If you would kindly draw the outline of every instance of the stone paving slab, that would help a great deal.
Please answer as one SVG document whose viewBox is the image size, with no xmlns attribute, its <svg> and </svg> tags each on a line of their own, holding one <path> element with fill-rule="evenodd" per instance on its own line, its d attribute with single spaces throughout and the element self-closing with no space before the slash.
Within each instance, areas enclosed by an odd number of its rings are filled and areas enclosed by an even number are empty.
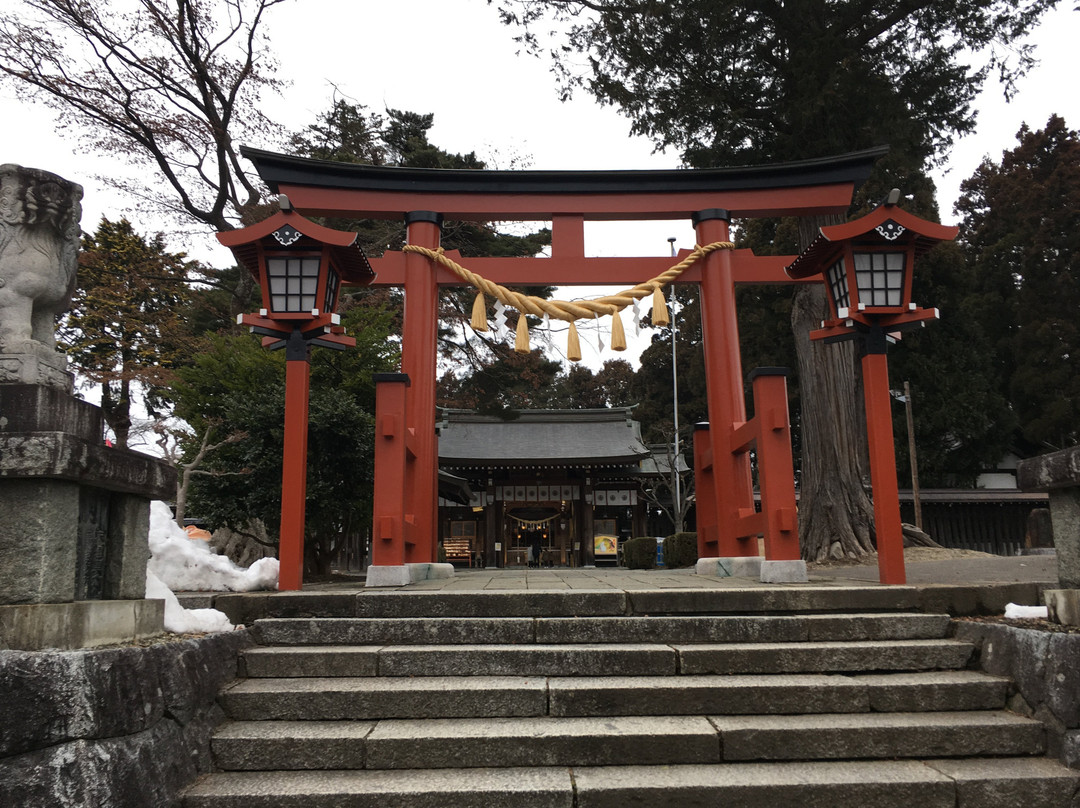
<svg viewBox="0 0 1080 808">
<path fill-rule="evenodd" d="M 384 676 L 429 676 L 510 675 L 533 676 L 556 675 L 598 676 L 615 674 L 638 675 L 674 675 L 677 671 L 675 650 L 669 646 L 640 644 L 633 645 L 623 644 L 538 645 L 515 646 L 428 646 L 420 647 L 398 646 L 381 649 L 379 656 L 379 675 Z"/>
<path fill-rule="evenodd" d="M 335 720 L 434 717 L 446 718 L 476 716 L 498 717 L 515 716 L 524 717 L 545 715 L 548 710 L 547 681 L 542 677 L 496 677 L 476 676 L 465 679 L 454 677 L 252 679 L 241 681 L 221 693 L 220 700 L 230 716 L 242 720 Z"/>
<path fill-rule="evenodd" d="M 216 774 L 203 778 L 187 791 L 183 801 L 184 808 L 405 808 L 492 808 L 497 805 L 518 808 L 572 808 L 574 801 L 572 779 L 567 768 L 507 768 L 503 769 L 471 769 L 294 772 L 241 772 Z"/>
<path fill-rule="evenodd" d="M 666 717 L 608 716 L 600 717 L 560 717 L 380 721 L 366 739 L 368 768 L 472 768 L 484 766 L 555 766 L 698 763 L 719 762 L 720 747 L 715 729 L 704 716 Z"/>
<path fill-rule="evenodd" d="M 477 643 L 487 644 L 502 643 L 529 643 L 535 641 L 536 619 L 527 617 L 511 618 L 424 617 L 420 618 L 323 618 L 307 619 L 271 618 L 258 621 L 255 628 L 256 641 L 263 645 L 385 645 L 435 643 L 442 644 Z"/>
<path fill-rule="evenodd" d="M 926 765 L 955 780 L 957 793 L 957 808 L 995 808 L 1007 806 L 1023 806 L 1027 808 L 1080 808 L 1080 772 L 1068 769 L 1056 762 L 1045 758 L 1026 759 L 960 760 L 929 760 Z"/>
<path fill-rule="evenodd" d="M 1045 750 L 1045 731 L 1041 723 L 999 710 L 994 712 L 876 713 L 823 714 L 772 716 L 722 716 L 711 719 L 721 736 L 724 761 L 808 760 L 875 758 L 993 756 L 1040 754 Z"/>
<path fill-rule="evenodd" d="M 362 769 L 365 765 L 365 740 L 375 725 L 375 721 L 328 721 L 306 720 L 295 721 L 262 720 L 227 722 L 215 731 L 212 742 L 215 766 L 225 771 L 290 769 L 297 770 L 324 769 Z"/>
<path fill-rule="evenodd" d="M 866 641 L 839 643 L 752 643 L 717 645 L 675 645 L 679 658 L 679 668 L 682 673 L 716 673 L 720 674 L 763 673 L 942 670 L 964 668 L 974 652 L 974 646 L 951 640 L 905 640 L 901 641 Z"/>
<path fill-rule="evenodd" d="M 258 647 L 249 649 L 241 658 L 243 675 L 251 677 L 302 677 L 307 676 L 330 677 L 372 677 L 378 675 L 378 660 L 379 646 L 317 647 L 298 646 L 294 647 Z"/>
<path fill-rule="evenodd" d="M 576 808 L 713 808 L 717 806 L 737 806 L 741 808 L 776 808 L 781 805 L 803 808 L 899 808 L 956 808 L 953 781 L 939 772 L 915 761 L 882 761 L 878 762 L 821 762 L 730 764 L 689 766 L 575 767 Z"/>
</svg>

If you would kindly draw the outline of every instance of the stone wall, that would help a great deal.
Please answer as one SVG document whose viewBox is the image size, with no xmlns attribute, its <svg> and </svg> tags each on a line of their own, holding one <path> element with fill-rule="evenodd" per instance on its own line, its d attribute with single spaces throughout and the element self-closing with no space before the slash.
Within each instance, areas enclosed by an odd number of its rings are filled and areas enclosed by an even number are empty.
<svg viewBox="0 0 1080 808">
<path fill-rule="evenodd" d="M 1080 634 L 1047 632 L 1020 628 L 1007 625 L 953 620 L 955 638 L 974 643 L 977 649 L 977 665 L 987 673 L 1010 678 L 1014 684 L 1014 691 L 1008 706 L 1012 711 L 1040 720 L 1047 728 L 1048 754 L 1072 768 L 1080 768 L 1080 638 Z"/>
<path fill-rule="evenodd" d="M 0 805 L 22 808 L 155 808 L 179 805 L 179 791 L 210 768 L 209 735 L 224 716 L 215 700 L 221 688 L 236 676 L 238 653 L 252 642 L 246 630 L 194 639 L 158 643 L 151 646 L 56 652 L 0 651 Z"/>
</svg>

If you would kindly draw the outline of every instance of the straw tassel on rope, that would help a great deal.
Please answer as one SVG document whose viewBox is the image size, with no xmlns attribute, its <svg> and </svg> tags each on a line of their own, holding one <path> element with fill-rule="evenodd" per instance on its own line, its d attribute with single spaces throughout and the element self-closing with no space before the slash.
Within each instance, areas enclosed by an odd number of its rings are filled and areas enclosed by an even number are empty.
<svg viewBox="0 0 1080 808">
<path fill-rule="evenodd" d="M 620 313 L 616 310 L 611 315 L 612 320 L 611 333 L 611 348 L 615 351 L 624 351 L 627 347 L 625 334 Z"/>
<path fill-rule="evenodd" d="M 530 351 L 529 338 L 529 333 L 526 315 L 522 311 L 519 315 L 517 324 L 514 349 L 516 353 L 523 354 L 528 354 Z"/>
<path fill-rule="evenodd" d="M 575 322 L 571 321 L 569 324 L 569 329 L 567 343 L 567 358 L 569 361 L 576 362 L 580 361 L 582 357 L 579 337 Z"/>
<path fill-rule="evenodd" d="M 486 309 L 486 302 L 484 294 L 481 290 L 477 294 L 473 304 L 470 326 L 473 330 L 479 332 L 488 332 L 488 327 Z"/>
<path fill-rule="evenodd" d="M 670 321 L 664 295 L 661 286 L 657 285 L 653 290 L 652 312 L 651 316 L 652 324 L 656 327 L 663 327 L 668 325 Z"/>
</svg>

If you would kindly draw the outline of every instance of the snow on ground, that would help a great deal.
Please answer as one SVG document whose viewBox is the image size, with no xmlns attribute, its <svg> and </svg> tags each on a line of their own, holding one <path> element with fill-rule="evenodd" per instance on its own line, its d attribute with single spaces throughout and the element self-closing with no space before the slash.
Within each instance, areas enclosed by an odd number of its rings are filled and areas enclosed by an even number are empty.
<svg viewBox="0 0 1080 808">
<path fill-rule="evenodd" d="M 277 588 L 278 560 L 270 558 L 260 559 L 246 569 L 238 566 L 227 557 L 213 553 L 205 542 L 191 539 L 175 522 L 170 508 L 165 502 L 151 502 L 149 540 L 151 556 L 147 566 L 147 598 L 165 599 L 165 630 L 174 633 L 218 632 L 231 630 L 233 626 L 224 613 L 214 609 L 184 609 L 173 593 L 177 591 L 227 591 L 242 592 Z"/>
</svg>

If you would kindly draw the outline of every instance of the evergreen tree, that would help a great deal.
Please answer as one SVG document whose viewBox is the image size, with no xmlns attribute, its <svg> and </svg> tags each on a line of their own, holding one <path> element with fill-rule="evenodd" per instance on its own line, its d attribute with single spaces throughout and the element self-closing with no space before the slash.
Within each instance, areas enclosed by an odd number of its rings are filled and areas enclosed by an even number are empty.
<svg viewBox="0 0 1080 808">
<path fill-rule="evenodd" d="M 1018 420 L 1017 448 L 1026 454 L 1064 447 L 1080 440 L 1080 216 L 1080 137 L 1054 114 L 1043 129 L 1033 131 L 1025 124 L 1017 134 L 1018 145 L 995 163 L 987 158 L 963 185 L 956 211 L 962 215 L 962 242 L 973 268 L 972 284 L 977 293 L 974 303 L 978 323 L 994 342 L 989 356 L 1001 380 L 1000 392 L 1008 399 Z"/>
<path fill-rule="evenodd" d="M 126 218 L 115 223 L 103 218 L 94 234 L 84 236 L 71 310 L 60 320 L 59 341 L 67 353 L 73 369 L 84 378 L 100 386 L 102 411 L 119 447 L 127 447 L 132 425 L 132 403 L 137 392 L 153 417 L 166 408 L 167 390 L 177 367 L 188 358 L 194 345 L 181 314 L 190 301 L 186 283 L 193 266 L 182 253 L 168 253 L 161 233 L 148 239 L 136 233 Z"/>
</svg>

